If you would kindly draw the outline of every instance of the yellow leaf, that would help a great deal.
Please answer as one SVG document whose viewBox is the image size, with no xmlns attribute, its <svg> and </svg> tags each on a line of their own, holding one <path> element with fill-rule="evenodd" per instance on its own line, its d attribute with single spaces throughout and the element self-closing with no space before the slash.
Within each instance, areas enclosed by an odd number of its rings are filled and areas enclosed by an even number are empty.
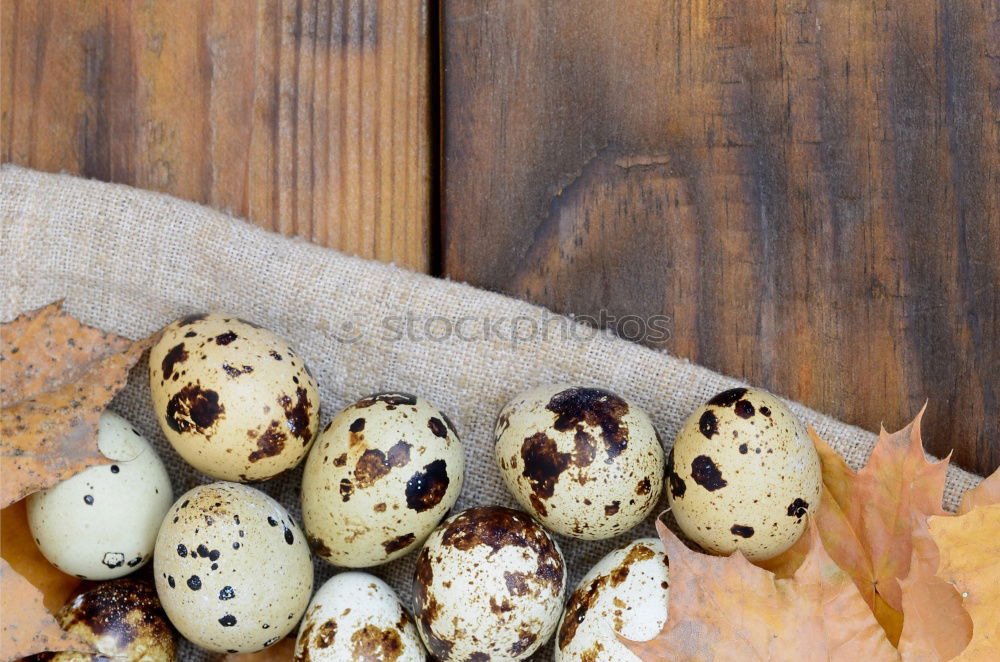
<svg viewBox="0 0 1000 662">
<path fill-rule="evenodd" d="M 904 617 L 898 649 L 906 662 L 938 662 L 951 659 L 960 653 L 968 644 L 972 635 L 972 620 L 962 604 L 962 598 L 954 586 L 937 576 L 940 558 L 937 546 L 931 538 L 926 518 L 919 518 L 914 524 L 912 559 L 908 576 L 900 582 Z"/>
<path fill-rule="evenodd" d="M 952 517 L 932 517 L 929 521 L 930 533 L 940 552 L 940 565 L 936 575 L 954 586 L 962 596 L 964 606 L 973 621 L 972 639 L 967 648 L 955 659 L 962 662 L 987 661 L 994 662 L 1000 658 L 1000 503 L 976 506 L 966 514 Z"/>
<path fill-rule="evenodd" d="M 849 576 L 835 565 L 820 543 L 815 526 L 811 521 L 808 536 L 811 546 L 801 566 L 792 578 L 782 579 L 749 563 L 740 553 L 724 558 L 691 551 L 661 523 L 656 524 L 669 560 L 671 584 L 668 619 L 663 629 L 654 639 L 644 642 L 623 641 L 637 656 L 649 662 L 661 661 L 794 660 L 860 660 L 874 662 L 900 659 Z"/>
<path fill-rule="evenodd" d="M 810 433 L 822 461 L 824 486 L 822 499 L 815 518 L 824 546 L 835 563 L 851 576 L 861 594 L 894 644 L 899 640 L 902 624 L 902 597 L 899 581 L 909 573 L 912 551 L 913 518 L 944 514 L 942 503 L 948 459 L 932 463 L 926 460 L 920 435 L 921 410 L 912 422 L 901 430 L 890 434 L 883 429 L 866 466 L 856 472 L 810 428 Z M 780 576 L 790 576 L 804 556 L 801 541 L 784 554 L 764 565 Z"/>
</svg>

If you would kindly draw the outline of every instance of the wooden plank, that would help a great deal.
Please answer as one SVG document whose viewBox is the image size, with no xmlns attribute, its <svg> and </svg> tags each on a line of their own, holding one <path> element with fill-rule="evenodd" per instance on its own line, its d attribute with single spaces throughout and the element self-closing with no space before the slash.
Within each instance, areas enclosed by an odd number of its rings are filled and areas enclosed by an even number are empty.
<svg viewBox="0 0 1000 662">
<path fill-rule="evenodd" d="M 996 3 L 922 0 L 899 7 L 885 0 L 827 0 L 519 2 L 452 0 L 443 9 L 444 270 L 448 276 L 532 300 L 556 310 L 591 315 L 666 316 L 670 337 L 644 341 L 725 373 L 739 376 L 869 429 L 901 427 L 930 399 L 923 433 L 930 449 L 980 473 L 1000 465 L 1000 11 Z"/>
<path fill-rule="evenodd" d="M 375 0 L 297 0 L 148 2 L 33 0 L 11 0 L 2 8 L 2 160 L 40 169 L 68 172 L 165 192 L 233 212 L 267 228 L 353 253 L 427 271 L 430 264 L 430 147 L 428 19 L 426 2 L 379 3 Z"/>
</svg>

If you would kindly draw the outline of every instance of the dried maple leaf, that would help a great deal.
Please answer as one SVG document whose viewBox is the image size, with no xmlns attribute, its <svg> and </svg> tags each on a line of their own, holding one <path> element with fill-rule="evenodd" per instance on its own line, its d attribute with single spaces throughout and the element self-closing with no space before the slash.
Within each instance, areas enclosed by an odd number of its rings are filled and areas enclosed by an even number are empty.
<svg viewBox="0 0 1000 662">
<path fill-rule="evenodd" d="M 294 633 L 274 645 L 263 650 L 253 653 L 244 653 L 228 654 L 220 658 L 220 662 L 287 662 L 293 659 L 296 640 Z"/>
<path fill-rule="evenodd" d="M 958 516 L 969 512 L 978 505 L 988 505 L 1000 503 L 1000 469 L 999 469 L 985 479 L 975 488 L 966 491 L 963 496 L 957 511 Z"/>
<path fill-rule="evenodd" d="M 822 461 L 824 486 L 822 500 L 815 518 L 824 546 L 835 563 L 850 575 L 893 643 L 898 642 L 902 626 L 902 597 L 899 581 L 909 573 L 912 551 L 913 523 L 916 518 L 945 514 L 942 504 L 948 459 L 929 463 L 924 454 L 919 431 L 923 408 L 911 423 L 899 431 L 889 434 L 883 429 L 866 466 L 857 472 L 853 471 L 842 458 L 810 429 L 810 433 Z M 801 562 L 805 543 L 801 542 L 787 552 L 764 566 L 783 576 L 789 575 Z"/>
<path fill-rule="evenodd" d="M 40 652 L 51 651 L 65 651 L 96 652 L 92 647 L 76 636 L 64 631 L 44 606 L 40 592 L 20 575 L 4 560 L 0 559 L 0 614 L 2 618 L 2 645 L 0 649 L 0 659 L 6 661 L 18 659 Z"/>
<path fill-rule="evenodd" d="M 42 593 L 44 606 L 53 612 L 60 608 L 81 583 L 80 579 L 62 572 L 47 561 L 38 548 L 31 534 L 27 519 L 26 502 L 22 500 L 0 511 L 0 555 L 20 575 Z"/>
<path fill-rule="evenodd" d="M 0 327 L 0 469 L 4 479 L 0 488 L 0 507 L 5 507 L 35 491 L 51 486 L 92 465 L 110 462 L 98 450 L 96 439 L 99 419 L 107 404 L 125 384 L 128 372 L 148 345 L 150 340 L 134 341 L 84 325 L 63 310 L 61 301 L 24 314 Z"/>
<path fill-rule="evenodd" d="M 930 533 L 940 552 L 939 577 L 953 585 L 962 596 L 962 602 L 973 622 L 972 638 L 967 648 L 955 659 L 964 662 L 976 660 L 993 661 L 1000 659 L 1000 502 L 987 505 L 980 505 L 960 516 L 937 516 L 929 519 Z"/>
<path fill-rule="evenodd" d="M 815 524 L 811 522 L 807 539 L 812 543 L 803 563 L 792 578 L 782 579 L 750 563 L 739 553 L 724 558 L 691 551 L 661 523 L 656 524 L 670 563 L 670 598 L 668 618 L 663 630 L 653 639 L 645 642 L 622 641 L 638 656 L 647 661 L 803 660 L 836 659 L 876 662 L 900 659 L 849 576 L 837 567 L 819 542 Z"/>
<path fill-rule="evenodd" d="M 937 546 L 931 537 L 926 518 L 917 518 L 914 524 L 911 565 L 908 576 L 900 582 L 902 593 L 902 609 L 904 617 L 898 648 L 903 659 L 907 662 L 938 662 L 955 658 L 968 644 L 972 635 L 972 620 L 962 604 L 962 598 L 954 586 L 937 576 L 940 558 Z"/>
</svg>

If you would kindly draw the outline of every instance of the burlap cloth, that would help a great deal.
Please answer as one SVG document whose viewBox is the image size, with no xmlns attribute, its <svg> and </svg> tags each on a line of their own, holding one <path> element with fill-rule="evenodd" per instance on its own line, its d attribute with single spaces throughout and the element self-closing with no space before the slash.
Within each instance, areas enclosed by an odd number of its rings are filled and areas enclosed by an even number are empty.
<svg viewBox="0 0 1000 662">
<path fill-rule="evenodd" d="M 341 407 L 370 392 L 393 389 L 422 394 L 452 419 L 465 445 L 468 472 L 457 509 L 493 503 L 515 506 L 494 465 L 491 434 L 494 417 L 511 395 L 540 383 L 561 382 L 600 385 L 620 393 L 647 409 L 668 446 L 686 415 L 714 394 L 740 382 L 676 358 L 566 320 L 536 306 L 459 283 L 426 276 L 272 234 L 217 211 L 160 194 L 66 176 L 39 173 L 7 165 L 0 169 L 0 218 L 2 222 L 2 321 L 63 297 L 69 310 L 86 322 L 134 338 L 146 336 L 180 315 L 196 311 L 223 310 L 259 323 L 286 337 L 308 362 L 320 386 L 324 423 Z M 168 445 L 151 413 L 145 360 L 134 369 L 126 389 L 111 405 L 153 441 L 170 470 L 176 495 L 210 479 L 188 467 Z M 865 462 L 876 436 L 791 402 L 791 408 L 856 468 Z M 654 534 L 651 520 L 621 537 L 596 543 L 558 539 L 570 569 L 569 591 L 599 557 L 625 540 Z M 300 470 L 257 486 L 283 503 L 298 520 Z M 408 605 L 414 555 L 372 570 L 391 583 Z M 944 503 L 953 510 L 964 490 L 980 482 L 978 476 L 950 467 Z M 200 650 L 185 644 L 181 659 L 207 659 Z M 336 569 L 317 561 L 317 586 Z M 535 657 L 550 660 L 549 647 Z"/>
</svg>

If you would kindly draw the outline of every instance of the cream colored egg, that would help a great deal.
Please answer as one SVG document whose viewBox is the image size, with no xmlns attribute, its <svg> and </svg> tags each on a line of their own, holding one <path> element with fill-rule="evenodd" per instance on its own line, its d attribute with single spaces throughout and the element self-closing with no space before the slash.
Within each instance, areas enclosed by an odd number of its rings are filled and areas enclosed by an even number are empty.
<svg viewBox="0 0 1000 662">
<path fill-rule="evenodd" d="M 167 440 L 190 465 L 214 478 L 241 482 L 264 480 L 296 466 L 306 456 L 319 425 L 319 397 L 316 385 L 304 361 L 280 336 L 238 318 L 213 313 L 187 316 L 168 325 L 150 352 L 149 367 L 153 407 Z"/>
<path fill-rule="evenodd" d="M 260 491 L 241 484 L 218 482 L 197 487 L 180 497 L 167 514 L 156 541 L 154 567 L 156 587 L 163 607 L 171 621 L 183 636 L 199 646 L 215 652 L 253 652 L 272 645 L 294 629 L 309 603 L 313 582 L 313 566 L 304 535 L 281 505 Z"/>
<path fill-rule="evenodd" d="M 686 420 L 679 432 L 668 462 L 668 498 L 673 515 L 683 532 L 692 540 L 713 553 L 728 554 L 738 549 L 752 560 L 764 560 L 780 554 L 796 542 L 805 528 L 805 515 L 818 507 L 822 482 L 819 456 L 803 425 L 781 401 L 768 392 L 758 389 L 736 388 L 718 394 Z"/>
<path fill-rule="evenodd" d="M 662 488 L 664 463 L 662 444 L 652 422 L 643 410 L 619 396 L 603 389 L 550 384 L 519 394 L 502 409 L 495 426 L 495 454 L 497 464 L 508 488 L 521 505 L 552 531 L 579 539 L 602 539 L 623 533 L 642 521 L 655 507 Z"/>
<path fill-rule="evenodd" d="M 414 583 L 413 609 L 421 637 L 431 655 L 443 662 L 450 660 L 524 660 L 547 641 L 555 629 L 561 610 L 566 581 L 565 563 L 557 544 L 545 530 L 526 513 L 496 506 L 469 509 L 447 519 L 431 534 L 417 560 Z"/>
<path fill-rule="evenodd" d="M 380 393 L 365 398 L 340 411 L 324 429 L 310 454 L 304 470 L 301 490 L 304 527 L 316 553 L 336 565 L 356 568 L 380 564 L 399 557 L 420 546 L 456 501 L 463 483 L 464 457 L 461 443 L 448 418 L 423 398 L 403 393 Z"/>
<path fill-rule="evenodd" d="M 98 449 L 114 463 L 90 467 L 49 489 L 32 494 L 27 500 L 28 524 L 39 549 L 52 564 L 66 573 L 93 580 L 104 580 L 123 576 L 144 565 L 151 557 L 158 528 L 173 499 L 170 481 L 166 469 L 153 448 L 125 419 L 111 412 L 101 414 L 98 435 Z"/>
<path fill-rule="evenodd" d="M 310 603 L 300 627 L 295 650 L 295 659 L 313 662 L 353 662 L 363 660 L 391 660 L 395 662 L 421 662 L 426 659 L 426 654 L 411 617 L 399 600 L 392 588 L 376 576 L 359 572 L 345 572 L 330 578 L 317 592 Z"/>
<path fill-rule="evenodd" d="M 94 646 L 100 656 L 73 652 L 56 653 L 50 662 L 92 662 L 96 660 L 134 660 L 144 662 L 175 662 L 176 636 L 165 615 L 153 587 L 145 582 L 128 579 L 120 579 L 99 584 L 71 598 L 56 614 L 56 618 L 64 629 Z"/>
<path fill-rule="evenodd" d="M 668 589 L 668 566 L 662 543 L 657 538 L 643 538 L 612 551 L 599 561 L 579 583 L 567 604 L 557 630 L 554 659 L 558 662 L 640 662 L 638 658 L 616 637 L 617 633 L 633 641 L 646 641 L 656 636 L 662 629 L 667 619 Z"/>
</svg>

